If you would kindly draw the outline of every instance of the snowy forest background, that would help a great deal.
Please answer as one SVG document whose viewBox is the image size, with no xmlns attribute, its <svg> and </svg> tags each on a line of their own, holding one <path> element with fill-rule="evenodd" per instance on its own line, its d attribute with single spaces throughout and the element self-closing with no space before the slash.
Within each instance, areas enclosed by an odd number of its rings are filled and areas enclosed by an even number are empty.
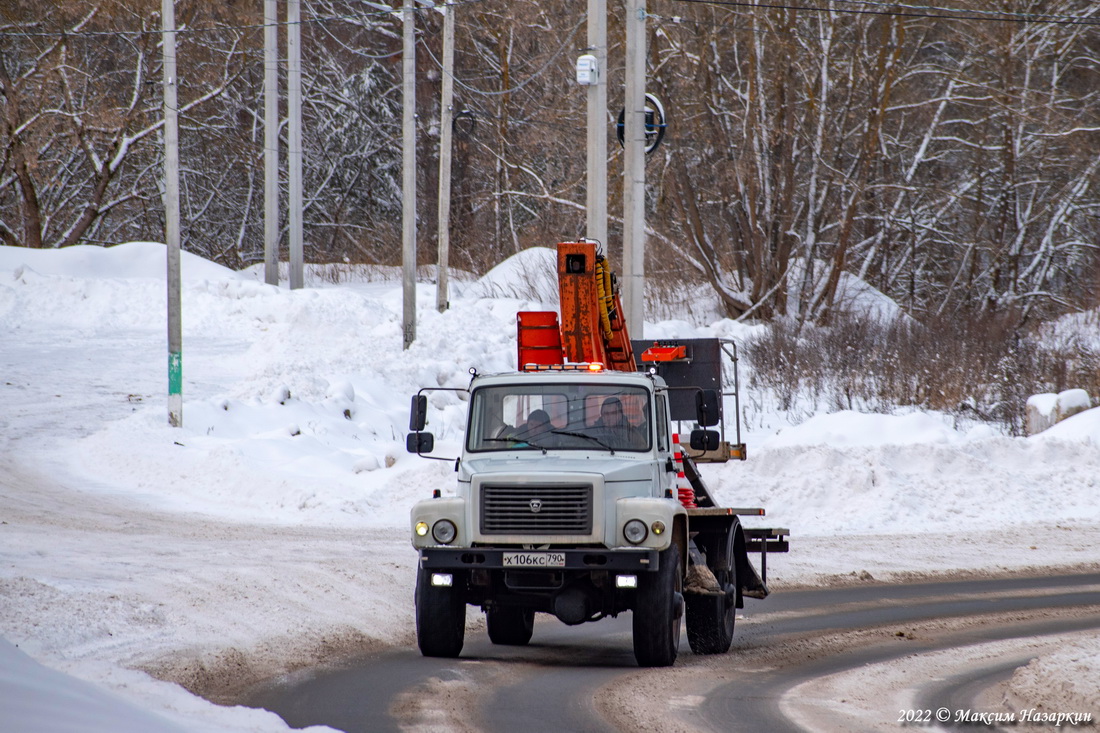
<svg viewBox="0 0 1100 733">
<path fill-rule="evenodd" d="M 664 144 L 647 159 L 648 309 L 674 312 L 694 303 L 702 287 L 726 317 L 772 320 L 778 325 L 748 350 L 776 394 L 829 400 L 839 407 L 909 404 L 977 413 L 1018 431 L 1027 394 L 1080 386 L 1100 395 L 1100 358 L 1094 348 L 1057 336 L 1057 317 L 1092 319 L 1100 329 L 1100 7 L 1089 0 L 942 0 L 896 3 L 861 0 L 803 0 L 793 3 L 649 0 L 647 89 L 662 99 L 670 121 Z M 159 0 L 1 0 L 0 5 L 0 244 L 41 248 L 163 239 Z M 585 44 L 584 0 L 458 0 L 456 11 L 456 103 L 451 264 L 476 275 L 531 246 L 546 246 L 584 234 L 584 89 L 574 82 L 573 63 Z M 395 266 L 400 258 L 400 19 L 358 0 L 302 0 L 306 261 Z M 262 2 L 177 0 L 183 248 L 238 270 L 263 260 Z M 442 15 L 426 6 L 418 12 L 419 257 L 423 266 L 434 262 Z M 851 275 L 879 290 L 907 315 L 887 323 L 849 312 L 841 283 Z M 622 103 L 623 9 L 611 0 L 608 136 Z M 609 255 L 616 261 L 621 249 L 621 151 L 611 143 Z"/>
</svg>

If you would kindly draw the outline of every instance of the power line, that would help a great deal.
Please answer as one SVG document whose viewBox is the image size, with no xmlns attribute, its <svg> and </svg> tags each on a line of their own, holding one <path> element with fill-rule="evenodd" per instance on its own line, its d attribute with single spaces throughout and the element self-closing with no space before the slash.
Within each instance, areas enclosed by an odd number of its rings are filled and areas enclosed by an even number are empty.
<svg viewBox="0 0 1100 733">
<path fill-rule="evenodd" d="M 839 2 L 844 2 L 882 7 L 907 7 L 937 11 L 937 14 L 926 12 L 901 12 L 888 10 L 824 7 L 790 3 L 768 2 L 754 2 L 742 0 L 675 0 L 679 2 L 694 5 L 708 5 L 738 7 L 750 9 L 803 10 L 810 12 L 884 16 L 899 18 L 913 18 L 947 20 L 967 20 L 1029 24 L 1086 25 L 1100 25 L 1100 20 L 1075 16 L 1044 16 L 1024 14 L 1007 14 L 993 15 L 999 11 L 983 11 L 961 10 L 932 6 L 910 6 L 897 3 L 881 3 L 868 0 L 835 0 Z"/>
<path fill-rule="evenodd" d="M 1007 11 L 975 9 L 946 8 L 941 6 L 918 5 L 901 2 L 885 2 L 881 0 L 834 0 L 835 2 L 876 7 L 898 7 L 915 10 L 931 11 L 953 13 L 968 13 L 995 16 L 1003 16 L 997 19 L 1019 18 L 1028 22 L 1048 22 L 1052 19 L 1075 20 L 1083 20 L 1082 16 L 1048 13 L 1028 13 L 1013 11 Z"/>
<path fill-rule="evenodd" d="M 828 36 L 799 30 L 792 27 L 785 28 L 767 27 L 731 23 L 722 25 L 720 29 L 722 32 L 754 34 L 760 36 L 777 35 L 785 35 L 812 41 L 829 41 L 832 45 L 849 46 L 865 46 L 867 42 L 836 36 Z M 664 25 L 670 24 L 678 26 L 690 25 L 698 28 L 715 29 L 715 24 L 709 21 L 690 18 L 682 16 L 672 16 L 648 14 L 647 17 Z M 982 53 L 969 49 L 965 52 L 965 59 L 979 58 L 994 58 L 1000 60 L 1004 54 Z M 876 43 L 875 48 L 901 49 L 908 47 L 904 44 L 886 44 Z M 1030 59 L 1031 64 L 1046 64 L 1061 63 L 1058 59 Z M 947 41 L 936 41 L 932 46 L 943 46 Z M 712 4 L 694 0 L 680 0 L 702 4 Z M 846 1 L 857 2 L 862 0 L 835 0 L 840 2 Z M 952 58 L 956 63 L 964 60 Z"/>
<path fill-rule="evenodd" d="M 41 31 L 19 30 L 0 30 L 0 38 L 8 37 L 21 38 L 78 38 L 128 35 L 132 36 L 161 35 L 161 29 L 142 29 L 136 30 L 83 31 Z M 384 10 L 362 11 L 357 13 L 316 16 L 301 19 L 297 24 L 304 25 L 323 24 L 334 21 L 342 21 L 347 22 L 360 20 L 379 19 L 396 20 L 396 15 L 400 15 L 402 9 L 398 8 L 394 10 Z M 242 31 L 261 30 L 268 26 L 264 23 L 237 25 L 218 25 L 207 27 L 185 27 L 176 29 L 177 36 L 181 35 L 227 31 Z M 454 7 L 482 2 L 485 0 L 452 0 L 439 4 Z M 419 14 L 428 13 L 436 10 L 438 6 L 419 6 L 413 12 Z M 287 22 L 273 24 L 282 28 Z"/>
<path fill-rule="evenodd" d="M 560 46 L 542 66 L 521 82 L 505 90 L 493 91 L 480 90 L 461 80 L 457 76 L 452 74 L 452 81 L 473 94 L 485 96 L 500 96 L 512 93 L 521 89 L 544 73 L 549 68 L 551 64 L 558 60 L 567 49 L 577 31 L 586 21 L 582 19 L 569 32 Z M 442 64 L 425 44 L 425 49 L 433 63 L 440 69 L 442 73 L 448 73 L 443 68 Z"/>
</svg>

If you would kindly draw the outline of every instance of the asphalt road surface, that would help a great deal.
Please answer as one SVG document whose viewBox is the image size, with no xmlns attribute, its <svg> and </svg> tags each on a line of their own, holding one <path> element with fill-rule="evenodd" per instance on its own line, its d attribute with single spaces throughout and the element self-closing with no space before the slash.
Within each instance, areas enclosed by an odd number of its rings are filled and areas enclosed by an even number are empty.
<svg viewBox="0 0 1100 733">
<path fill-rule="evenodd" d="M 764 601 L 746 600 L 729 654 L 705 657 L 691 654 L 684 635 L 675 668 L 640 670 L 633 659 L 629 615 L 569 628 L 552 618 L 538 618 L 532 643 L 524 648 L 492 645 L 482 629 L 469 629 L 460 659 L 424 659 L 415 648 L 396 650 L 333 668 L 302 672 L 251 692 L 241 703 L 274 711 L 292 726 L 327 725 L 347 733 L 414 730 L 558 733 L 565 731 L 782 731 L 843 729 L 850 724 L 826 713 L 837 705 L 802 701 L 795 721 L 783 696 L 798 685 L 839 673 L 930 652 L 1005 639 L 1026 639 L 1100 627 L 1100 574 L 1033 577 L 1005 577 L 902 585 L 870 583 L 848 587 L 778 591 Z M 960 709 L 980 703 L 981 693 L 1030 659 L 1019 654 L 961 669 L 946 678 L 923 679 L 919 664 L 911 672 L 921 706 Z M 883 699 L 882 710 L 863 710 L 864 719 L 880 717 L 885 730 L 897 719 L 898 711 Z M 822 707 L 822 717 L 814 719 L 815 705 Z M 469 607 L 470 618 L 481 614 Z"/>
</svg>

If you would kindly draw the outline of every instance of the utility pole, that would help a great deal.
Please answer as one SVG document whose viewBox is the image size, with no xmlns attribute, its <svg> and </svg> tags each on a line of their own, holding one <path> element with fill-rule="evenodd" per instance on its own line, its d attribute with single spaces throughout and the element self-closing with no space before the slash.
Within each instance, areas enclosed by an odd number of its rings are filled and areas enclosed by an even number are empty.
<svg viewBox="0 0 1100 733">
<path fill-rule="evenodd" d="M 265 0 L 264 23 L 264 158 L 265 184 L 264 239 L 265 283 L 278 286 L 279 195 L 278 176 L 278 64 L 277 41 L 277 0 Z"/>
<path fill-rule="evenodd" d="M 443 68 L 441 102 L 440 154 L 438 192 L 438 216 L 437 311 L 444 312 L 448 306 L 449 229 L 451 192 L 451 170 L 453 123 L 454 21 L 455 4 L 449 3 L 444 5 Z"/>
<path fill-rule="evenodd" d="M 303 262 L 303 220 L 302 168 L 301 87 L 301 60 L 300 41 L 301 37 L 300 0 L 288 0 L 287 14 L 288 90 L 288 172 L 289 194 L 288 222 L 289 226 L 289 282 L 291 290 L 304 287 Z"/>
<path fill-rule="evenodd" d="M 625 0 L 626 14 L 626 76 L 624 110 L 624 232 L 623 237 L 624 307 L 628 329 L 637 338 L 643 338 L 644 310 L 644 284 L 645 215 L 644 208 L 645 182 L 645 72 L 646 50 L 645 26 L 646 8 L 645 0 Z"/>
<path fill-rule="evenodd" d="M 588 239 L 597 241 L 607 247 L 607 160 L 608 156 L 607 129 L 607 13 L 606 0 L 588 0 L 587 31 L 587 52 L 596 57 L 597 83 L 588 85 L 587 96 L 587 220 L 586 235 Z"/>
<path fill-rule="evenodd" d="M 167 272 L 168 370 L 169 375 L 168 420 L 171 427 L 182 427 L 182 366 L 180 218 L 176 58 L 174 9 L 174 0 L 162 0 L 164 139 L 165 143 L 164 196 L 166 230 Z"/>
<path fill-rule="evenodd" d="M 416 339 L 416 238 L 417 234 L 415 185 L 416 180 L 415 119 L 415 23 L 414 0 L 403 0 L 403 155 L 402 212 L 403 235 L 402 258 L 403 284 L 403 348 L 407 350 Z"/>
</svg>

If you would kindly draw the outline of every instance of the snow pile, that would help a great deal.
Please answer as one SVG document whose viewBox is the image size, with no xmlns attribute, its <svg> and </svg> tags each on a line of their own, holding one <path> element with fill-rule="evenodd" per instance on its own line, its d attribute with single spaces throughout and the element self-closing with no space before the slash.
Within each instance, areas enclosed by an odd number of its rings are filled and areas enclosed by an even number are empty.
<svg viewBox="0 0 1100 733">
<path fill-rule="evenodd" d="M 924 444 L 959 445 L 967 442 L 993 437 L 992 431 L 986 426 L 977 427 L 965 434 L 958 433 L 948 418 L 923 412 L 897 415 L 865 414 L 849 411 L 842 411 L 832 414 L 814 416 L 799 425 L 779 429 L 774 435 L 765 439 L 763 447 L 770 450 L 797 446 L 828 445 L 840 448 L 861 447 L 875 447 Z"/>
<path fill-rule="evenodd" d="M 1062 649 L 1034 660 L 1014 673 L 1006 693 L 1006 707 L 1016 711 L 1034 709 L 1044 714 L 1091 713 L 1095 717 L 1100 708 L 1100 687 L 1097 683 L 1097 672 L 1100 668 L 1100 646 L 1095 638 L 1077 637 L 1069 640 Z M 1062 727 L 1049 726 L 1050 730 Z"/>
<path fill-rule="evenodd" d="M 1095 445 L 1100 445 L 1100 408 L 1093 408 L 1081 412 L 1046 430 L 1040 435 L 1034 437 L 1034 442 L 1057 441 L 1085 442 Z"/>
<path fill-rule="evenodd" d="M 836 310 L 862 315 L 884 322 L 904 316 L 903 310 L 885 294 L 865 281 L 847 272 L 841 272 L 837 282 L 835 298 Z M 792 261 L 788 283 L 802 283 L 805 276 L 805 259 L 798 258 Z M 826 284 L 822 274 L 831 270 L 832 264 L 821 260 L 813 260 L 813 267 L 818 283 L 815 298 Z M 789 312 L 797 313 L 801 307 L 798 290 L 794 287 L 789 287 L 790 295 L 788 306 Z"/>
<path fill-rule="evenodd" d="M 174 724 L 162 716 L 142 710 L 116 697 L 108 695 L 93 685 L 44 667 L 5 640 L 0 639 L 0 706 L 4 720 L 17 722 L 13 729 L 23 731 L 78 730 L 113 730 L 186 731 L 185 727 Z"/>
<path fill-rule="evenodd" d="M 893 415 L 861 414 L 848 411 L 814 417 L 797 426 L 784 427 L 773 435 L 749 439 L 750 459 L 745 464 L 722 467 L 717 472 L 717 494 L 726 504 L 767 506 L 770 521 L 783 523 L 800 535 L 909 532 L 934 533 L 1017 526 L 1038 521 L 1074 524 L 1100 522 L 1100 507 L 1094 499 L 1100 489 L 1100 451 L 1080 447 L 1100 434 L 1099 408 L 1069 419 L 1054 432 L 1028 439 L 1014 439 L 995 435 L 986 425 L 956 432 L 946 416 L 917 413 Z"/>
<path fill-rule="evenodd" d="M 534 247 L 523 251 L 496 266 L 469 288 L 467 295 L 477 298 L 502 298 L 528 300 L 550 304 L 556 302 L 558 297 L 557 270 L 557 257 L 556 250 L 543 247 Z"/>
<path fill-rule="evenodd" d="M 1091 400 L 1088 393 L 1082 389 L 1070 389 L 1059 393 L 1044 393 L 1029 397 L 1026 404 L 1026 411 L 1027 431 L 1029 435 L 1035 435 L 1068 418 L 1091 408 Z"/>
<path fill-rule="evenodd" d="M 81 247 L 46 252 L 0 246 L 0 610 L 0 670 L 0 722 L 52 730 L 33 709 L 14 719 L 10 700 L 38 701 L 49 687 L 119 717 L 98 730 L 194 729 L 196 719 L 213 730 L 278 730 L 281 722 L 264 713 L 216 708 L 139 670 L 213 690 L 220 670 L 307 662 L 334 648 L 409 643 L 413 553 L 407 544 L 407 516 L 414 500 L 453 486 L 453 464 L 405 454 L 409 399 L 420 387 L 464 388 L 472 367 L 485 374 L 515 368 L 516 310 L 554 308 L 552 250 L 527 250 L 476 281 L 456 285 L 449 310 L 438 314 L 432 287 L 419 286 L 417 342 L 403 351 L 400 280 L 351 277 L 338 286 L 313 281 L 308 289 L 288 292 L 185 254 L 183 270 L 183 428 L 167 427 L 164 246 L 137 242 L 108 249 Z M 1100 524 L 1100 409 L 1087 410 L 1030 439 L 1015 439 L 928 413 L 817 415 L 798 426 L 762 403 L 759 423 L 747 435 L 749 461 L 704 467 L 708 482 L 724 505 L 768 507 L 767 523 L 792 529 L 796 551 L 769 561 L 770 576 L 785 582 L 814 582 L 829 574 L 869 570 L 879 578 L 893 573 L 1095 565 L 1100 558 L 1091 539 Z M 466 413 L 461 392 L 431 392 L 429 417 L 439 456 L 456 456 Z M 723 320 L 698 327 L 681 317 L 646 325 L 645 338 L 714 336 L 741 339 L 763 327 Z M 132 704 L 96 701 L 76 679 L 69 688 L 22 653 L 57 670 L 98 681 L 174 721 L 153 724 Z M 1056 527 L 1060 537 L 1035 551 L 1017 546 L 1020 525 Z M 960 533 L 999 539 L 998 551 L 976 554 Z M 861 551 L 889 542 L 891 553 Z M 890 311 L 873 292 L 862 296 Z"/>
</svg>

